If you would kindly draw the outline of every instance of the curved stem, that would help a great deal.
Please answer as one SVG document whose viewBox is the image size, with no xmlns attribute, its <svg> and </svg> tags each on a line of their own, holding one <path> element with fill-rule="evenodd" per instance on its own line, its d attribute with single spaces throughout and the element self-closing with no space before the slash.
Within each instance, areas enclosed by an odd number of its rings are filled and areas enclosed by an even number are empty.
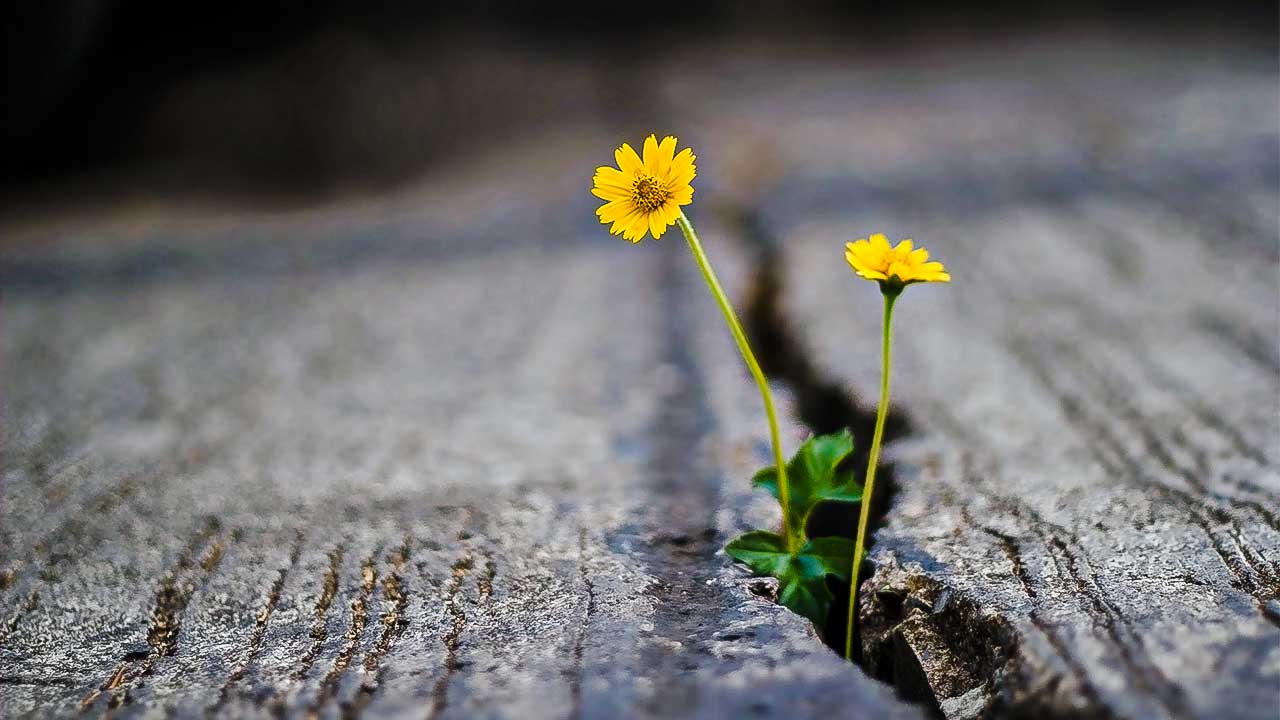
<svg viewBox="0 0 1280 720">
<path fill-rule="evenodd" d="M 792 534 L 802 529 L 789 527 L 790 509 L 789 487 L 786 475 L 786 468 L 775 409 L 767 381 L 749 346 L 745 333 L 705 254 L 693 226 L 681 210 L 677 220 L 695 260 L 710 291 L 715 298 L 741 354 L 761 393 L 768 422 L 778 476 L 779 500 L 782 510 L 782 533 L 788 552 L 793 555 L 797 552 L 796 539 Z"/>
<path fill-rule="evenodd" d="M 869 454 L 865 481 L 860 506 L 860 513 L 851 572 L 851 583 L 846 628 L 844 658 L 851 660 L 857 602 L 858 581 L 865 541 L 875 477 L 886 418 L 889 396 L 891 356 L 891 326 L 893 307 L 901 289 L 884 291 L 883 339 L 882 343 L 883 353 L 880 397 L 872 443 Z"/>
</svg>

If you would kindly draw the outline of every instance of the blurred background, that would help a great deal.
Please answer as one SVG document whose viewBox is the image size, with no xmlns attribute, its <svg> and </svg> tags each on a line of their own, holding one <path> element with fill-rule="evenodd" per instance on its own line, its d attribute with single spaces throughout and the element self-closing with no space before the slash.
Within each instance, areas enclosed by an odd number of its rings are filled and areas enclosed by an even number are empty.
<svg viewBox="0 0 1280 720">
<path fill-rule="evenodd" d="M 987 0 L 979 3 L 802 0 L 794 2 L 650 2 L 630 7 L 574 2 L 506 3 L 358 2 L 354 0 L 167 3 L 149 0 L 56 0 L 42 3 L 9 3 L 0 14 L 4 65 L 0 149 L 0 220 L 56 215 L 73 206 L 106 207 L 179 198 L 245 205 L 310 204 L 352 194 L 380 194 L 461 157 L 551 128 L 572 128 L 593 120 L 637 135 L 654 127 L 674 130 L 660 91 L 683 76 L 696 75 L 712 85 L 732 65 L 735 82 L 777 82 L 769 67 L 806 67 L 817 84 L 820 68 L 866 68 L 880 72 L 878 85 L 891 85 L 901 68 L 918 67 L 922 56 L 953 84 L 968 80 L 963 64 L 979 56 L 988 66 L 973 74 L 1013 71 L 1019 49 L 1045 42 L 1068 47 L 1099 41 L 1110 49 L 1158 45 L 1184 63 L 1208 46 L 1276 65 L 1276 3 Z M 1126 67 L 1164 61 L 1134 56 Z M 1044 68 L 1040 79 L 1071 68 Z M 796 74 L 780 84 L 806 82 Z"/>
</svg>

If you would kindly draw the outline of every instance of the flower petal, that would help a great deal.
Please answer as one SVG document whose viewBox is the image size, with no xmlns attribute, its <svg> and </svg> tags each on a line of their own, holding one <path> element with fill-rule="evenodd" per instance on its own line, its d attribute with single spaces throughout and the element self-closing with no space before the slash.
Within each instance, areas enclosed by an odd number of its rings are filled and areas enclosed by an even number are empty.
<svg viewBox="0 0 1280 720">
<path fill-rule="evenodd" d="M 648 228 L 647 214 L 641 211 L 638 211 L 630 217 L 630 220 L 625 237 L 636 243 L 640 242 L 643 238 Z"/>
<path fill-rule="evenodd" d="M 691 148 L 685 148 L 673 157 L 671 164 L 671 170 L 673 173 L 682 171 L 687 167 L 693 167 L 695 163 L 696 157 Z"/>
<path fill-rule="evenodd" d="M 629 199 L 624 200 L 616 200 L 607 203 L 598 208 L 596 212 L 602 223 L 610 223 L 624 217 L 635 209 Z"/>
<path fill-rule="evenodd" d="M 632 177 L 614 167 L 606 166 L 597 167 L 593 182 L 596 185 L 609 185 L 627 189 L 631 187 L 634 181 Z"/>
<path fill-rule="evenodd" d="M 673 189 L 677 187 L 688 186 L 696 176 L 696 170 L 691 164 L 688 168 L 678 171 L 671 172 L 668 176 L 668 186 Z"/>
<path fill-rule="evenodd" d="M 672 167 L 677 140 L 674 136 L 665 136 L 658 145 L 657 154 L 656 170 L 655 175 L 661 178 L 668 177 Z"/>
<path fill-rule="evenodd" d="M 659 239 L 666 230 L 667 224 L 664 220 L 661 212 L 651 212 L 648 216 L 648 226 L 651 233 L 655 239 Z"/>
<path fill-rule="evenodd" d="M 623 143 L 615 152 L 615 159 L 622 172 L 634 176 L 644 171 L 644 165 L 637 153 L 628 143 Z"/>
<path fill-rule="evenodd" d="M 623 233 L 625 238 L 627 229 L 633 225 L 636 217 L 641 211 L 633 207 L 631 211 L 615 220 L 610 230 L 612 234 L 616 234 Z"/>
<path fill-rule="evenodd" d="M 651 134 L 643 141 L 643 161 L 644 169 L 649 173 L 655 175 L 659 174 L 657 170 L 659 163 L 659 146 L 655 135 Z"/>
<path fill-rule="evenodd" d="M 598 186 L 591 189 L 591 193 L 599 198 L 610 201 L 615 201 L 629 199 L 631 198 L 631 192 L 612 186 Z"/>
</svg>

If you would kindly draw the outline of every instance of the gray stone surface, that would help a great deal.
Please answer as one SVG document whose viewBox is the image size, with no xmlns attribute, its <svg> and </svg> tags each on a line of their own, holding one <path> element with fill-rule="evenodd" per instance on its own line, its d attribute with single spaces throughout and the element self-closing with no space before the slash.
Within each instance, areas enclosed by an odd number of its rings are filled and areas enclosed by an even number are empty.
<svg viewBox="0 0 1280 720">
<path fill-rule="evenodd" d="M 917 117 L 891 128 L 879 120 L 904 100 L 849 111 L 841 126 L 870 128 L 841 145 L 820 136 L 802 113 L 776 112 L 774 140 L 786 167 L 798 166 L 809 144 L 832 146 L 822 179 L 792 178 L 761 194 L 759 221 L 781 255 L 782 308 L 818 378 L 849 387 L 863 416 L 871 410 L 879 382 L 880 295 L 874 285 L 855 278 L 842 261 L 842 243 L 878 230 L 918 240 L 951 269 L 952 285 L 910 287 L 897 305 L 894 407 L 900 428 L 887 450 L 895 494 L 875 538 L 874 575 L 864 586 L 862 645 L 871 670 L 949 717 L 1275 718 L 1280 711 L 1280 376 L 1277 95 L 1275 65 L 1256 65 L 1248 54 L 1200 52 L 1161 55 L 1148 48 L 1118 55 L 1098 52 L 1047 72 L 1055 53 L 1023 52 L 1012 65 L 967 65 L 968 84 L 950 83 L 957 106 L 923 105 Z M 947 86 L 913 84 L 911 96 L 945 97 Z M 1022 73 L 1055 81 L 1018 86 L 1008 79 Z M 884 145 L 903 150 L 862 164 Z M 771 103 L 764 94 L 738 103 Z"/>
<path fill-rule="evenodd" d="M 701 155 L 695 218 L 732 293 L 755 319 L 772 370 L 792 389 L 786 443 L 795 448 L 809 427 L 851 422 L 865 444 L 878 367 L 878 294 L 843 266 L 841 244 L 873 230 L 916 237 L 951 267 L 953 286 L 910 289 L 901 304 L 884 516 L 861 614 L 869 670 L 948 717 L 1274 718 L 1280 691 L 1277 289 L 1277 80 L 1273 56 L 1246 48 L 1073 39 L 868 57 L 763 45 L 656 57 L 638 100 L 603 103 L 626 121 L 587 119 L 441 168 L 396 196 L 277 216 L 141 208 L 85 219 L 55 217 L 0 231 L 12 243 L 0 256 L 0 499 L 0 716 L 229 716 L 473 718 L 926 716 L 827 650 L 808 628 L 716 552 L 732 533 L 773 522 L 776 507 L 748 491 L 746 477 L 769 458 L 757 398 L 678 238 L 633 247 L 602 233 L 584 187 L 612 144 L 640 128 L 676 129 Z"/>
<path fill-rule="evenodd" d="M 3 262 L 3 504 L 0 519 L 0 716 L 238 716 L 470 718 L 823 717 L 855 704 L 889 718 L 921 715 L 825 648 L 805 621 L 751 591 L 754 582 L 717 552 L 746 521 L 769 522 L 768 504 L 752 498 L 745 480 L 763 457 L 764 422 L 736 352 L 681 243 L 623 244 L 596 223 L 583 185 L 613 139 L 600 136 L 547 156 L 513 147 L 502 162 L 383 204 L 264 219 L 178 220 L 154 234 L 95 228 L 45 247 L 11 250 Z M 745 275 L 732 247 L 707 223 L 708 241 L 736 292 Z"/>
</svg>

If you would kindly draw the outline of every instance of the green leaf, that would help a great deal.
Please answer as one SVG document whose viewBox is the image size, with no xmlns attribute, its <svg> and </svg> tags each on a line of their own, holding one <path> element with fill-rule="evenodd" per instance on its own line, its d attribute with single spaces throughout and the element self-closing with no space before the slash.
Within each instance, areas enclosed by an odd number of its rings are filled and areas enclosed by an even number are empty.
<svg viewBox="0 0 1280 720">
<path fill-rule="evenodd" d="M 812 436 L 799 448 L 787 465 L 790 506 L 789 529 L 798 542 L 803 542 L 805 525 L 812 510 L 822 501 L 830 501 L 856 503 L 861 500 L 862 488 L 853 478 L 853 471 L 838 473 L 837 466 L 853 451 L 854 443 L 851 433 L 846 429 L 836 434 Z M 778 481 L 776 467 L 769 467 L 758 472 L 752 479 L 754 485 L 764 489 L 779 499 Z"/>
<path fill-rule="evenodd" d="M 810 540 L 800 552 L 805 557 L 811 559 L 822 567 L 826 574 L 833 575 L 849 583 L 851 574 L 855 544 L 853 540 L 841 537 L 821 537 Z"/>
<path fill-rule="evenodd" d="M 803 557 L 795 557 L 790 564 L 791 570 L 784 579 L 780 577 L 779 602 L 794 612 L 808 618 L 817 628 L 823 628 L 826 623 L 830 607 L 834 597 L 826 584 L 825 573 L 813 574 L 812 563 L 807 563 Z"/>
<path fill-rule="evenodd" d="M 854 542 L 843 538 L 827 537 L 810 540 L 799 553 L 793 556 L 787 553 L 783 539 L 779 534 L 762 531 L 751 531 L 736 538 L 726 546 L 726 552 L 732 557 L 748 566 L 758 575 L 772 576 L 779 580 L 779 602 L 793 611 L 807 618 L 820 628 L 825 625 L 833 596 L 826 583 L 826 576 L 834 575 L 847 581 L 850 575 Z"/>
<path fill-rule="evenodd" d="M 748 566 L 758 575 L 766 575 L 781 579 L 786 572 L 790 559 L 783 538 L 775 533 L 764 531 L 751 531 L 739 536 L 728 543 L 725 549 L 730 556 Z"/>
</svg>

